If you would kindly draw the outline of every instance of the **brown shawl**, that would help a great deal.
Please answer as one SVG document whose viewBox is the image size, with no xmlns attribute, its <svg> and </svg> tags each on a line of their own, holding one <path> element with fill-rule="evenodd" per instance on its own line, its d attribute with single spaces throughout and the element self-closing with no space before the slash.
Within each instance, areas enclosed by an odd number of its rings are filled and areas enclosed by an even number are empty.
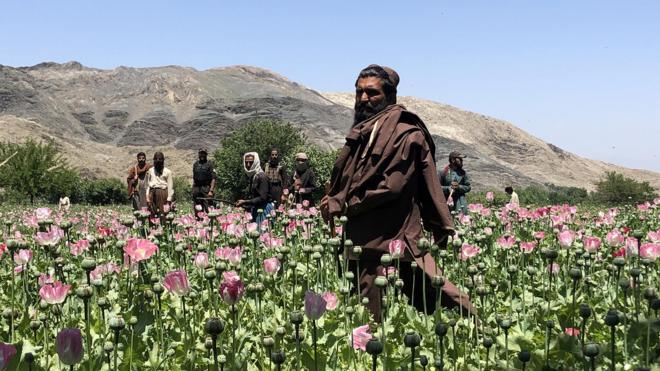
<svg viewBox="0 0 660 371">
<path fill-rule="evenodd" d="M 128 196 L 131 197 L 137 185 L 136 172 L 137 174 L 137 178 L 143 181 L 147 172 L 152 166 L 146 162 L 145 165 L 141 168 L 137 165 L 131 167 L 128 171 L 127 181 L 128 189 Z"/>
<path fill-rule="evenodd" d="M 421 119 L 400 105 L 390 105 L 374 117 L 352 127 L 345 144 L 333 168 L 328 203 L 331 215 L 346 214 L 349 218 L 347 231 L 354 244 L 383 252 L 387 251 L 389 242 L 394 239 L 400 239 L 406 242 L 413 256 L 421 256 L 417 247 L 417 242 L 421 236 L 421 219 L 426 229 L 432 231 L 436 240 L 441 242 L 447 234 L 453 234 L 453 223 L 436 172 L 434 153 L 435 149 L 430 133 Z M 373 138 L 371 133 L 378 122 Z"/>
</svg>

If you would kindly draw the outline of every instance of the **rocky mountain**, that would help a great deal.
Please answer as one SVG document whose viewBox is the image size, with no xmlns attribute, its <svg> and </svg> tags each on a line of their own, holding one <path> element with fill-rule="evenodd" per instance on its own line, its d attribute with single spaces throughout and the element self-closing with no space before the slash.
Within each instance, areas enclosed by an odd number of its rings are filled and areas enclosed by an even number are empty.
<svg viewBox="0 0 660 371">
<path fill-rule="evenodd" d="M 54 139 L 71 163 L 89 177 L 122 177 L 137 152 L 161 150 L 165 153 L 168 165 L 178 174 L 189 176 L 197 148 L 204 146 L 214 149 L 222 138 L 244 123 L 257 118 L 274 118 L 289 121 L 299 126 L 314 143 L 327 149 L 340 147 L 352 117 L 352 95 L 347 93 L 321 94 L 270 71 L 255 67 L 237 66 L 200 71 L 190 68 L 171 66 L 148 68 L 119 67 L 111 70 L 88 68 L 76 62 L 63 63 L 43 63 L 29 67 L 0 66 L 0 140 L 20 141 L 29 137 Z M 660 174 L 642 170 L 633 170 L 579 157 L 532 136 L 506 122 L 438 103 L 411 97 L 402 97 L 399 101 L 421 116 L 434 136 L 438 150 L 439 167 L 443 167 L 448 151 L 457 149 L 467 153 L 466 168 L 472 175 L 477 188 L 500 188 L 508 184 L 520 185 L 546 183 L 593 188 L 592 182 L 608 170 L 615 170 L 649 182 L 660 189 Z"/>
</svg>

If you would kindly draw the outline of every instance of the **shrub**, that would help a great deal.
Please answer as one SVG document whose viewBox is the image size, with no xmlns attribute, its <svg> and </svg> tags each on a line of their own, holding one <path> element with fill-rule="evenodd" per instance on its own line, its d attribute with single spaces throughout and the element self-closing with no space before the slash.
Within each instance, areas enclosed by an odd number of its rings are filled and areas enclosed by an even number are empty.
<svg viewBox="0 0 660 371">
<path fill-rule="evenodd" d="M 656 193 L 652 186 L 647 182 L 640 182 L 616 172 L 607 172 L 602 179 L 595 183 L 596 187 L 593 197 L 597 201 L 609 204 L 640 203 L 656 197 Z"/>
</svg>

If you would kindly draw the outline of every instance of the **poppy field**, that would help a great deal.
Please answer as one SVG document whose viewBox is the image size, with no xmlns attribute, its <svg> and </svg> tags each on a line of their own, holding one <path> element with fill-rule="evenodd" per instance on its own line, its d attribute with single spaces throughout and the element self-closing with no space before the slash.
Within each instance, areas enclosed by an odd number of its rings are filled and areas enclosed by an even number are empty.
<svg viewBox="0 0 660 371">
<path fill-rule="evenodd" d="M 419 283 L 426 290 L 441 290 L 445 280 L 455 283 L 474 304 L 476 317 L 444 307 L 426 315 L 407 304 L 396 268 L 403 244 L 395 241 L 381 261 L 385 267 L 376 283 L 382 290 L 384 321 L 375 323 L 355 288 L 343 254 L 349 248 L 359 256 L 361 249 L 343 236 L 341 219 L 336 219 L 335 238 L 315 208 L 296 205 L 275 210 L 260 226 L 241 210 L 228 207 L 204 212 L 171 212 L 162 219 L 150 219 L 148 211 L 131 212 L 127 207 L 75 207 L 65 215 L 46 207 L 0 207 L 0 306 L 0 370 L 460 370 L 468 369 L 515 370 L 616 370 L 657 369 L 660 358 L 659 330 L 660 199 L 643 204 L 602 210 L 561 205 L 527 209 L 510 205 L 470 204 L 468 215 L 455 216 L 457 234 L 440 248 L 426 238 L 418 244 L 429 251 L 445 274 Z"/>
</svg>

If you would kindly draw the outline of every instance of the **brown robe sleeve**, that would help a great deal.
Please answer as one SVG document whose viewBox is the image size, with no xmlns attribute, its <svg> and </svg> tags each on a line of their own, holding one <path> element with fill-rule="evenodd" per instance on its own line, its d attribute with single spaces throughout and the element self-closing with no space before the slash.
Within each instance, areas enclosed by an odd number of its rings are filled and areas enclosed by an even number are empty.
<svg viewBox="0 0 660 371">
<path fill-rule="evenodd" d="M 127 187 L 128 197 L 131 197 L 133 193 L 135 184 L 134 181 L 136 170 L 135 166 L 134 166 L 130 168 L 129 167 L 127 178 Z"/>
</svg>

